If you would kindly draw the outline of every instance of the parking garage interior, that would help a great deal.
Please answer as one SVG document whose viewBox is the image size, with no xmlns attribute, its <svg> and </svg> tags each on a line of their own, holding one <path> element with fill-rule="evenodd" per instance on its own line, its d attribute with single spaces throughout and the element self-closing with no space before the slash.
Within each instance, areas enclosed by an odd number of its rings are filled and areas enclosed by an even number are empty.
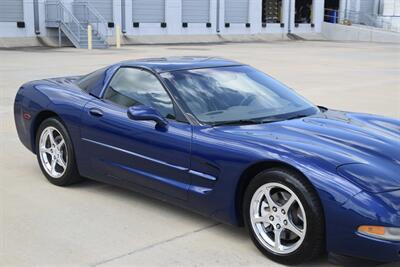
<svg viewBox="0 0 400 267">
<path fill-rule="evenodd" d="M 324 11 L 324 21 L 326 22 L 337 23 L 338 14 L 339 8 L 339 0 L 325 0 Z"/>
<path fill-rule="evenodd" d="M 262 3 L 262 23 L 281 23 L 282 4 L 282 0 L 263 0 Z"/>
<path fill-rule="evenodd" d="M 308 24 L 312 23 L 312 10 L 313 0 L 296 0 L 295 3 L 295 23 L 298 24 Z"/>
</svg>

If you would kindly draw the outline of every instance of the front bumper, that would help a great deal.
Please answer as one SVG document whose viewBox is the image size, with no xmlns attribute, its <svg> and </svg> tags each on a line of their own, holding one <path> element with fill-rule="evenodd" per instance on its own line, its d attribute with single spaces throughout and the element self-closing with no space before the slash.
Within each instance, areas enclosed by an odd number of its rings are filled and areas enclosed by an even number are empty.
<svg viewBox="0 0 400 267">
<path fill-rule="evenodd" d="M 329 211 L 326 215 L 327 248 L 329 252 L 342 255 L 379 262 L 391 262 L 400 261 L 400 241 L 392 241 L 384 240 L 362 234 L 356 231 L 359 225 L 379 225 L 389 227 L 400 227 L 400 190 L 376 194 L 361 192 L 350 199 L 344 204 Z"/>
<path fill-rule="evenodd" d="M 364 259 L 381 262 L 391 262 L 400 261 L 400 242 L 396 241 L 388 241 L 374 238 L 366 236 L 359 234 L 355 234 L 357 235 L 351 243 L 353 244 L 352 252 L 352 256 L 355 256 Z"/>
</svg>

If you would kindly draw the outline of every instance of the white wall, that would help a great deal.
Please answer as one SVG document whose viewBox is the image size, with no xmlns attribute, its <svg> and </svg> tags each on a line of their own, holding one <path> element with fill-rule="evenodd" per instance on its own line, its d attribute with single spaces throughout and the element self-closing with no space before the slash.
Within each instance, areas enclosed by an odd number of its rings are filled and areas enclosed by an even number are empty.
<svg viewBox="0 0 400 267">
<path fill-rule="evenodd" d="M 210 21 L 213 25 L 209 28 L 206 27 L 206 23 L 189 23 L 187 28 L 182 28 L 182 11 L 181 0 L 166 0 L 165 7 L 165 16 L 167 27 L 165 28 L 161 28 L 160 23 L 140 23 L 138 28 L 133 28 L 132 11 L 132 0 L 126 0 L 126 25 L 127 35 L 173 35 L 204 34 L 216 34 L 216 14 L 217 0 L 210 0 Z"/>
<path fill-rule="evenodd" d="M 25 28 L 18 28 L 16 22 L 0 22 L 0 37 L 31 37 L 35 36 L 34 26 L 33 7 L 33 0 L 24 0 L 23 4 Z M 45 0 L 38 0 L 40 1 L 42 5 Z M 1 7 L 1 2 L 0 4 L 0 9 Z"/>
<path fill-rule="evenodd" d="M 340 24 L 336 24 L 323 22 L 322 27 L 322 35 L 329 40 L 342 41 L 354 41 L 375 42 L 379 42 L 400 43 L 400 33 L 391 32 L 374 28 L 363 27 L 355 26 L 348 26 Z"/>
<path fill-rule="evenodd" d="M 166 28 L 161 28 L 159 23 L 140 23 L 138 28 L 133 28 L 132 11 L 132 0 L 125 0 L 126 35 L 130 36 L 151 35 L 213 35 L 217 34 L 217 1 L 220 1 L 219 18 L 220 34 L 234 34 L 287 33 L 289 27 L 288 23 L 290 15 L 292 32 L 296 33 L 315 32 L 320 32 L 324 14 L 324 0 L 314 0 L 313 7 L 313 22 L 315 26 L 313 29 L 309 24 L 301 25 L 297 28 L 294 27 L 294 8 L 295 0 L 283 0 L 283 11 L 282 20 L 285 28 L 281 28 L 280 24 L 269 24 L 264 28 L 262 27 L 261 16 L 262 0 L 249 0 L 249 19 L 250 27 L 246 27 L 245 23 L 231 23 L 229 28 L 225 28 L 224 8 L 225 0 L 211 0 L 210 5 L 210 21 L 213 25 L 209 28 L 206 27 L 206 23 L 189 23 L 187 28 L 182 27 L 182 14 L 181 0 L 166 0 L 165 11 L 167 26 Z M 36 36 L 34 29 L 33 6 L 33 0 L 24 0 L 24 20 L 27 27 L 18 29 L 15 22 L 0 23 L 0 37 L 32 37 Z M 39 0 L 40 36 L 47 36 L 55 33 L 55 29 L 47 29 L 45 25 L 45 0 Z M 113 7 L 114 24 L 121 26 L 121 0 L 114 0 Z M 63 0 L 66 7 L 71 8 L 71 4 L 74 0 Z M 107 31 L 109 36 L 113 36 L 116 30 L 111 28 Z M 291 14 L 289 14 L 289 5 L 291 5 Z"/>
<path fill-rule="evenodd" d="M 385 16 L 400 16 L 400 1 L 398 0 L 382 0 L 382 15 Z"/>
</svg>

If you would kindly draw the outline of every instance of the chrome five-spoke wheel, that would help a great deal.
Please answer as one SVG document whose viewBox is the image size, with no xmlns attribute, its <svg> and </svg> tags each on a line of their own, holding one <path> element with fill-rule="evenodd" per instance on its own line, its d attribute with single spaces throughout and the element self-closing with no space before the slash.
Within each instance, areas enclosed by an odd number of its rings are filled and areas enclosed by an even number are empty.
<svg viewBox="0 0 400 267">
<path fill-rule="evenodd" d="M 304 208 L 301 202 L 294 192 L 288 187 L 278 183 L 268 183 L 259 187 L 254 194 L 251 201 L 250 214 L 251 225 L 257 237 L 263 246 L 277 254 L 287 254 L 296 250 L 302 243 L 305 237 L 307 224 Z"/>
<path fill-rule="evenodd" d="M 41 133 L 39 141 L 39 154 L 41 163 L 45 171 L 53 178 L 59 178 L 63 176 L 67 168 L 68 164 L 68 153 L 66 144 L 63 135 L 54 127 L 48 125 Z"/>
<path fill-rule="evenodd" d="M 244 194 L 243 205 L 243 217 L 245 225 L 256 247 L 265 255 L 273 260 L 286 265 L 299 264 L 317 257 L 324 249 L 324 215 L 318 195 L 306 177 L 296 170 L 288 169 L 283 167 L 268 169 L 260 172 L 250 180 Z"/>
</svg>

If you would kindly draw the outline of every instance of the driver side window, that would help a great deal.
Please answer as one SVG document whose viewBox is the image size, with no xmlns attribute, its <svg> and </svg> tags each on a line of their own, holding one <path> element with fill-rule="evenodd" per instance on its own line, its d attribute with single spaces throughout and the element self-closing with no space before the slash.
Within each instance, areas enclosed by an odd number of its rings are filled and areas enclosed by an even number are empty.
<svg viewBox="0 0 400 267">
<path fill-rule="evenodd" d="M 162 85 L 156 77 L 151 73 L 144 70 L 133 68 L 120 68 L 112 79 L 105 93 L 104 98 L 112 102 L 122 106 L 127 107 L 138 105 L 144 105 L 152 107 L 161 113 L 165 117 L 171 119 L 175 119 L 175 114 L 172 101 Z"/>
</svg>

